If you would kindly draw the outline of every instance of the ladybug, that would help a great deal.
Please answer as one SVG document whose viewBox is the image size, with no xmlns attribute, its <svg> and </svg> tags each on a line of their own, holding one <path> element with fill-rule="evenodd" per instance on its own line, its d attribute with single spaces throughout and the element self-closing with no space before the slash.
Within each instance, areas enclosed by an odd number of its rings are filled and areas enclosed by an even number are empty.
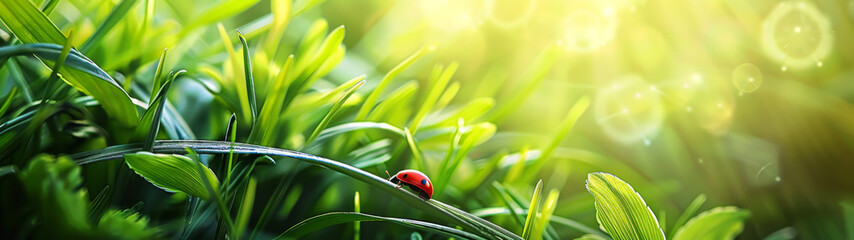
<svg viewBox="0 0 854 240">
<path fill-rule="evenodd" d="M 388 179 L 393 183 L 397 184 L 396 188 L 400 188 L 402 184 L 403 185 L 409 186 L 413 191 L 417 192 L 420 197 L 425 200 L 429 200 L 432 196 L 433 192 L 433 187 L 432 183 L 428 177 L 423 173 L 419 171 L 409 169 L 411 170 L 403 170 L 392 176 Z M 385 172 L 388 174 L 388 171 Z"/>
</svg>

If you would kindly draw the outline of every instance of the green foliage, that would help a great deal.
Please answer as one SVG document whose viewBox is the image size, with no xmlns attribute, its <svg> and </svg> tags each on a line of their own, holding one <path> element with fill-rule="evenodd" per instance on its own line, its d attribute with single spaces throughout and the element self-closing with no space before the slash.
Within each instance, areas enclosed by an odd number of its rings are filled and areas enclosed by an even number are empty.
<svg viewBox="0 0 854 240">
<path fill-rule="evenodd" d="M 628 184 L 615 176 L 605 173 L 589 173 L 587 181 L 587 189 L 593 196 L 595 200 L 596 217 L 602 229 L 603 229 L 616 240 L 631 239 L 665 239 L 664 235 L 654 214 L 644 201 L 642 197 Z"/>
<path fill-rule="evenodd" d="M 643 136 L 686 142 L 686 146 L 658 147 L 658 142 L 635 152 L 600 136 L 595 124 L 607 124 L 594 110 L 609 81 L 584 82 L 588 75 L 600 76 L 599 68 L 568 69 L 580 58 L 599 65 L 599 56 L 567 54 L 568 41 L 530 37 L 538 28 L 495 28 L 494 20 L 476 14 L 434 23 L 405 25 L 396 11 L 414 5 L 424 8 L 411 16 L 429 17 L 437 12 L 453 14 L 465 1 L 430 10 L 424 3 L 366 1 L 358 6 L 383 10 L 355 14 L 345 1 L 303 0 L 271 0 L 268 5 L 257 0 L 182 1 L 164 0 L 90 2 L 83 0 L 2 0 L 0 6 L 0 90 L 3 94 L 0 120 L 0 196 L 22 196 L 1 198 L 0 232 L 12 238 L 149 239 L 258 239 L 344 236 L 353 238 L 560 239 L 664 239 L 665 212 L 682 212 L 667 236 L 679 239 L 731 239 L 741 233 L 749 212 L 735 207 L 715 208 L 695 216 L 712 192 L 706 191 L 681 210 L 681 193 L 693 187 L 689 181 L 673 183 L 658 172 L 670 170 L 657 156 L 689 159 L 698 156 L 723 159 L 730 147 L 711 146 L 722 151 L 689 151 L 691 142 L 708 135 L 684 134 L 684 126 L 665 128 Z M 434 181 L 433 199 L 425 200 L 387 180 L 384 170 L 419 169 Z M 686 96 L 665 91 L 669 83 L 652 81 L 641 84 L 676 108 L 693 107 L 703 120 L 713 115 L 699 103 L 680 103 Z M 479 43 L 465 46 L 451 25 L 474 20 L 463 32 L 477 36 Z M 614 175 L 596 172 L 587 175 L 587 188 L 593 199 L 579 193 L 585 173 L 609 170 L 633 182 L 647 199 Z M 564 9 L 531 1 L 510 1 L 514 4 L 529 2 L 537 9 Z M 529 46 L 517 52 L 501 49 L 517 42 Z M 784 228 L 769 237 L 792 235 L 796 226 Z M 647 204 L 647 200 L 661 212 L 659 222 Z M 425 34 L 437 28 L 450 31 L 439 36 Z M 635 71 L 651 74 L 646 61 Z M 646 122 L 628 122 L 635 131 Z M 709 173 L 730 166 L 709 166 Z M 750 236 L 769 231 L 758 227 Z M 843 64 L 827 61 L 828 68 Z M 496 5 L 483 10 L 494 14 Z M 768 171 L 778 166 L 764 163 Z M 335 212 L 353 207 L 354 212 Z M 720 80 L 709 75 L 709 83 Z M 403 226 L 385 228 L 379 224 Z"/>
<path fill-rule="evenodd" d="M 538 239 L 533 232 L 536 231 L 534 226 L 537 219 L 537 214 L 539 213 L 542 195 L 542 180 L 539 180 L 535 188 L 533 195 L 530 202 L 530 206 L 528 208 L 528 213 L 526 218 L 522 235 L 523 239 Z"/>
<path fill-rule="evenodd" d="M 734 239 L 743 230 L 743 221 L 749 217 L 749 212 L 733 207 L 718 207 L 701 213 L 687 222 L 684 226 L 679 229 L 672 239 L 678 240 L 683 239 L 698 239 L 702 240 L 723 239 Z"/>
<path fill-rule="evenodd" d="M 201 199 L 208 199 L 212 194 L 205 186 L 205 180 L 215 188 L 219 185 L 219 181 L 209 168 L 203 167 L 204 176 L 196 170 L 198 164 L 188 157 L 179 155 L 155 154 L 148 152 L 138 152 L 123 155 L 126 163 L 133 171 L 147 180 L 156 186 L 171 192 L 183 192 Z"/>
<path fill-rule="evenodd" d="M 332 212 L 319 215 L 305 220 L 293 226 L 283 233 L 279 238 L 298 238 L 307 234 L 318 230 L 330 225 L 360 221 L 384 221 L 393 223 L 416 229 L 439 234 L 454 238 L 473 239 L 485 239 L 476 235 L 460 230 L 428 222 L 409 219 L 395 218 L 378 216 L 355 212 Z"/>
<path fill-rule="evenodd" d="M 66 38 L 47 17 L 28 0 L 13 0 L 0 2 L 0 18 L 13 33 L 24 43 L 42 43 L 63 44 L 67 42 Z M 60 72 L 68 84 L 93 97 L 101 102 L 106 112 L 124 126 L 133 126 L 138 119 L 138 115 L 127 93 L 112 79 L 100 79 L 95 76 L 74 69 L 62 68 Z M 53 59 L 42 59 L 47 65 L 52 65 Z"/>
<path fill-rule="evenodd" d="M 40 230 L 35 235 L 42 237 L 75 238 L 149 239 L 155 238 L 158 230 L 147 226 L 148 219 L 131 210 L 110 210 L 93 223 L 86 218 L 90 205 L 86 191 L 79 188 L 84 181 L 80 176 L 81 167 L 76 164 L 68 157 L 53 157 L 47 154 L 38 156 L 31 160 L 28 166 L 18 175 L 27 193 L 27 198 L 33 201 L 40 220 L 38 224 Z"/>
</svg>

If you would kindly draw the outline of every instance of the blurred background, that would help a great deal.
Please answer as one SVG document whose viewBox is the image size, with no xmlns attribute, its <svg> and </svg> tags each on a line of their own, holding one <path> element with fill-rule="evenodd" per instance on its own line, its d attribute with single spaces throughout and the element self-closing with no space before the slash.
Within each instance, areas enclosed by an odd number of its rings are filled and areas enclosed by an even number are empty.
<svg viewBox="0 0 854 240">
<path fill-rule="evenodd" d="M 596 226 L 593 199 L 584 187 L 588 172 L 611 172 L 631 184 L 668 228 L 695 197 L 704 193 L 709 199 L 701 209 L 730 205 L 751 211 L 740 239 L 758 239 L 779 231 L 800 239 L 840 239 L 853 234 L 852 219 L 846 220 L 854 200 L 854 43 L 854 0 L 786 1 L 697 0 L 691 1 L 643 0 L 330 0 L 297 1 L 296 5 L 319 2 L 292 19 L 278 44 L 289 50 L 266 56 L 253 55 L 253 61 L 269 61 L 269 65 L 256 64 L 256 79 L 271 79 L 276 68 L 320 18 L 326 19 L 330 30 L 340 25 L 346 26 L 346 54 L 338 65 L 310 89 L 327 91 L 362 73 L 368 81 L 358 95 L 364 97 L 389 70 L 422 47 L 432 50 L 399 75 L 387 89 L 403 88 L 412 79 L 417 87 L 414 99 L 423 101 L 434 65 L 460 64 L 448 88 L 458 92 L 447 105 L 450 113 L 475 103 L 487 103 L 492 112 L 469 122 L 492 122 L 496 133 L 471 151 L 450 185 L 478 185 L 464 182 L 479 174 L 483 162 L 499 153 L 522 153 L 547 146 L 576 100 L 589 96 L 591 104 L 539 174 L 548 189 L 560 189 L 560 200 L 554 215 Z M 154 72 L 147 64 L 155 61 L 163 47 L 170 47 L 169 67 L 186 68 L 194 81 L 181 81 L 169 97 L 199 139 L 221 139 L 229 114 L 201 83 L 213 81 L 208 73 L 228 59 L 215 24 L 194 19 L 211 4 L 204 1 L 157 1 L 155 17 L 139 51 L 139 60 L 109 59 L 110 53 L 130 49 L 119 39 L 86 55 L 115 75 Z M 287 197 L 280 212 L 266 229 L 274 233 L 316 214 L 351 209 L 353 190 L 362 192 L 362 212 L 393 215 L 418 213 L 386 199 L 368 185 L 346 181 L 325 181 L 322 189 L 314 189 L 329 170 L 299 170 Z M 113 7 L 97 4 L 104 1 L 62 1 L 50 16 L 64 32 L 73 27 L 81 43 Z M 270 21 L 270 0 L 260 0 L 221 22 L 225 29 L 242 29 L 252 42 Z M 451 186 L 438 199 L 467 210 L 502 205 L 488 190 Z M 142 211 L 156 219 L 181 214 L 151 210 L 167 195 L 137 179 L 150 195 L 116 200 L 115 205 L 128 206 L 141 199 L 149 201 Z M 259 173 L 260 189 L 271 190 L 287 170 L 282 167 Z M 361 231 L 387 237 L 405 228 L 390 224 L 365 223 Z M 422 142 L 425 161 L 441 161 L 447 149 Z M 535 182 L 504 182 L 524 196 L 529 197 Z M 349 155 L 326 149 L 313 153 L 342 160 Z M 287 148 L 299 146 L 302 140 L 291 136 L 276 146 Z M 562 238 L 578 237 L 581 232 L 561 229 Z M 403 160 L 392 163 L 388 170 L 410 166 Z M 512 225 L 509 218 L 490 218 L 503 226 Z M 414 111 L 420 105 L 414 104 L 400 111 Z M 342 232 L 330 231 L 315 236 L 337 235 Z M 259 202 L 268 198 L 259 190 Z M 370 171 L 385 176 L 378 168 Z"/>
<path fill-rule="evenodd" d="M 525 86 L 520 77 L 533 59 L 551 43 L 563 50 L 552 70 L 519 109 L 496 121 L 499 133 L 481 147 L 516 151 L 523 146 L 540 147 L 556 129 L 573 102 L 581 96 L 590 95 L 594 102 L 561 146 L 583 149 L 620 163 L 630 170 L 608 165 L 596 166 L 574 161 L 568 164 L 566 182 L 561 192 L 562 199 L 572 199 L 574 195 L 586 195 L 583 184 L 587 171 L 634 172 L 649 182 L 644 186 L 630 175 L 623 177 L 647 198 L 654 212 L 667 211 L 665 218 L 674 218 L 697 194 L 707 193 L 711 205 L 734 205 L 752 211 L 741 238 L 755 239 L 791 225 L 801 239 L 830 239 L 845 236 L 839 203 L 850 202 L 854 188 L 854 98 L 854 26 L 854 1 L 748 1 L 726 0 L 681 1 L 627 0 L 577 1 L 528 0 L 420 1 L 358 1 L 328 0 L 318 12 L 332 23 L 348 26 L 347 45 L 360 60 L 389 66 L 424 44 L 436 44 L 435 62 L 459 61 L 460 69 L 453 78 L 461 83 L 459 101 L 492 95 L 498 104 L 506 104 L 507 96 Z M 590 208 L 580 212 L 560 204 L 555 214 L 571 218 L 576 215 L 591 217 Z M 579 158 L 570 152 L 564 158 Z"/>
</svg>

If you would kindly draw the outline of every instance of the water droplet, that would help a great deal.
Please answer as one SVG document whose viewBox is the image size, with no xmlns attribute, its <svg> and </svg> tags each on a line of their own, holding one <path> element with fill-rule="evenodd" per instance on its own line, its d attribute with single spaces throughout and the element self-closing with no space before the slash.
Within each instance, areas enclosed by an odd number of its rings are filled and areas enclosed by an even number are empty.
<svg viewBox="0 0 854 240">
<path fill-rule="evenodd" d="M 688 106 L 687 108 L 686 106 L 686 111 L 688 112 L 692 112 L 693 108 L 692 110 L 692 107 Z"/>
<path fill-rule="evenodd" d="M 800 33 L 801 32 L 801 28 L 798 26 L 797 25 L 794 29 L 795 33 Z"/>
<path fill-rule="evenodd" d="M 778 175 L 776 178 L 775 176 L 775 181 L 778 182 L 782 181 L 781 180 L 781 179 Z"/>
<path fill-rule="evenodd" d="M 763 81 L 763 76 L 759 68 L 754 65 L 750 63 L 744 63 L 735 68 L 733 72 L 732 79 L 733 83 L 738 90 L 742 93 L 749 93 L 757 90 L 761 85 Z"/>
<path fill-rule="evenodd" d="M 816 63 L 817 67 L 822 67 L 823 66 L 823 62 L 821 61 L 819 61 Z"/>
<path fill-rule="evenodd" d="M 649 146 L 651 145 L 651 141 L 649 139 L 645 138 L 643 140 L 645 146 Z"/>
<path fill-rule="evenodd" d="M 786 67 L 785 65 L 781 67 L 781 71 L 786 72 L 787 70 L 787 65 Z"/>
</svg>

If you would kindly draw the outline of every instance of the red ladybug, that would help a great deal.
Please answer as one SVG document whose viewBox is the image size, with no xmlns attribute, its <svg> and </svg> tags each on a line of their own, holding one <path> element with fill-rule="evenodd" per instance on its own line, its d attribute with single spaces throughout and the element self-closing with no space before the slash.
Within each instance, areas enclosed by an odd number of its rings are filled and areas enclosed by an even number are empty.
<svg viewBox="0 0 854 240">
<path fill-rule="evenodd" d="M 423 173 L 419 171 L 409 169 L 411 170 L 403 170 L 392 176 L 388 179 L 393 183 L 398 184 L 396 188 L 400 188 L 402 184 L 403 185 L 409 186 L 412 190 L 417 192 L 420 197 L 425 200 L 429 200 L 432 196 L 433 192 L 433 187 L 432 183 L 428 177 Z M 389 173 L 386 171 L 387 175 Z"/>
</svg>

